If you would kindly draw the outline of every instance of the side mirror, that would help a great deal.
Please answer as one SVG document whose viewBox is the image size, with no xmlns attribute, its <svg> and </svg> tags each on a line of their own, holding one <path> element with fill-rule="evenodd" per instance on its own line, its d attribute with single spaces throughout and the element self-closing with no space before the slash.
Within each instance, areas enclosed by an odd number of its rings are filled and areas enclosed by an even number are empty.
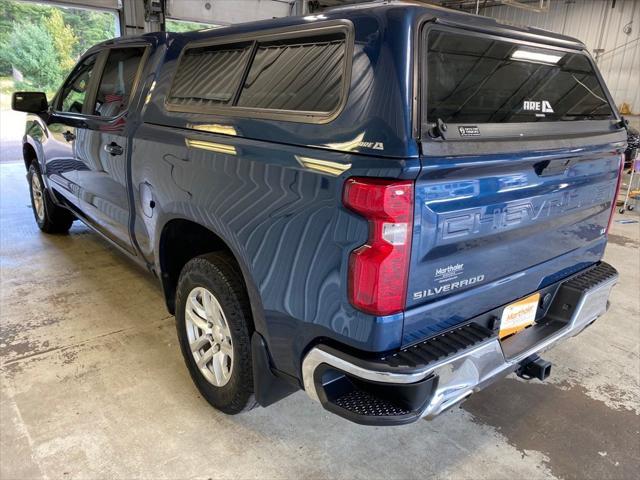
<svg viewBox="0 0 640 480">
<path fill-rule="evenodd" d="M 47 111 L 48 105 L 46 94 L 42 92 L 14 92 L 12 96 L 12 101 L 11 106 L 12 110 L 38 114 Z"/>
</svg>

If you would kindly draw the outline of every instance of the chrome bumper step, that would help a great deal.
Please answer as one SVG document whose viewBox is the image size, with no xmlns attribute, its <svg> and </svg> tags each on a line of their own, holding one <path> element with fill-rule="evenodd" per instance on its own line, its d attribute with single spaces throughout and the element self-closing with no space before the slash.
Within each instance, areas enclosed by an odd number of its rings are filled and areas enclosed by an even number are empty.
<svg viewBox="0 0 640 480">
<path fill-rule="evenodd" d="M 478 324 L 471 322 L 430 338 L 420 343 L 401 350 L 389 356 L 381 358 L 392 367 L 405 367 L 418 368 L 440 360 L 481 343 L 493 336 L 495 332 Z"/>
<path fill-rule="evenodd" d="M 306 393 L 313 399 L 320 401 L 326 409 L 357 423 L 376 425 L 392 425 L 409 423 L 420 418 L 432 418 L 498 379 L 518 369 L 532 358 L 564 339 L 578 334 L 607 310 L 609 295 L 618 278 L 617 270 L 602 262 L 560 282 L 546 314 L 533 326 L 503 341 L 498 340 L 497 330 L 488 329 L 472 321 L 430 338 L 420 343 L 378 359 L 357 358 L 326 345 L 319 345 L 311 349 L 305 357 L 302 366 L 302 374 Z"/>
</svg>

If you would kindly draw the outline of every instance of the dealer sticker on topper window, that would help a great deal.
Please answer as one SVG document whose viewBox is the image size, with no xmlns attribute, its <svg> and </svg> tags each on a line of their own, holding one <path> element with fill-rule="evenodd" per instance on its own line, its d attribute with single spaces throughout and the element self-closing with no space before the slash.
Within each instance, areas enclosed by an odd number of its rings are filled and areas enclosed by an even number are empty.
<svg viewBox="0 0 640 480">
<path fill-rule="evenodd" d="M 540 117 L 545 117 L 549 113 L 554 113 L 554 110 L 549 101 L 545 100 L 539 100 L 541 101 L 533 100 L 525 100 L 523 103 L 523 110 L 526 111 L 535 112 L 535 116 Z"/>
</svg>

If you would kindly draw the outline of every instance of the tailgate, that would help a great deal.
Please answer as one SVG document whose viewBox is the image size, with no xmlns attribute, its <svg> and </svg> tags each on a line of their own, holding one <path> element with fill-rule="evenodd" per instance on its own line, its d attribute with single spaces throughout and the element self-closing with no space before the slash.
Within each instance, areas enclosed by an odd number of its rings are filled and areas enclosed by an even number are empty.
<svg viewBox="0 0 640 480">
<path fill-rule="evenodd" d="M 603 253 L 606 240 L 605 235 L 620 166 L 620 157 L 610 145 L 569 155 L 565 153 L 504 155 L 453 158 L 449 157 L 424 159 L 422 171 L 416 182 L 415 226 L 408 289 L 404 339 L 405 345 L 535 291 L 599 260 Z"/>
</svg>

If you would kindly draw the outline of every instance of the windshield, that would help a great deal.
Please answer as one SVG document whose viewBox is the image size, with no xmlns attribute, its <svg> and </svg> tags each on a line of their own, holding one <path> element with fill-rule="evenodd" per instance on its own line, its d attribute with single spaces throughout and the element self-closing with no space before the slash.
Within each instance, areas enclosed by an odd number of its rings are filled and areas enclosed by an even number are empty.
<svg viewBox="0 0 640 480">
<path fill-rule="evenodd" d="M 426 96 L 423 101 L 427 122 L 434 123 L 440 120 L 453 123 L 511 123 L 614 119 L 614 114 L 588 57 L 584 53 L 527 46 L 508 40 L 432 29 L 427 36 L 427 73 Z"/>
</svg>

